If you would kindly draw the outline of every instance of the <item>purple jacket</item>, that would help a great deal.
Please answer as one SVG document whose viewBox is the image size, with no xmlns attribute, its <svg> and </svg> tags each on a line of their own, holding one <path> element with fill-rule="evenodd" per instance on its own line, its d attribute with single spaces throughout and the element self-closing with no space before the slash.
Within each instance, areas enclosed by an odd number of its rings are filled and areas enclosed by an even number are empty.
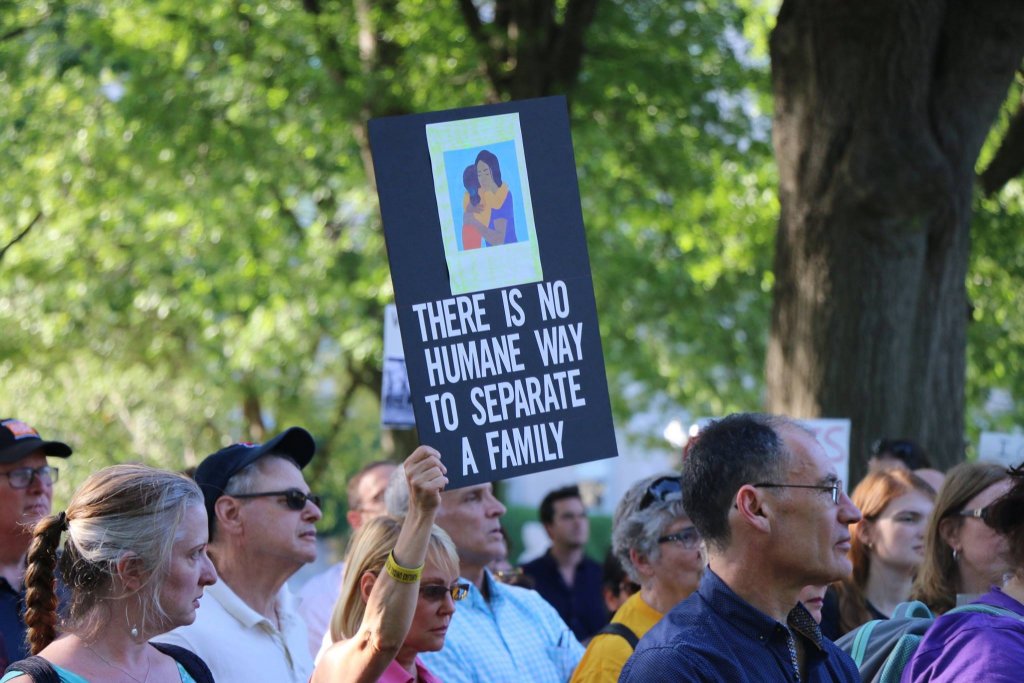
<svg viewBox="0 0 1024 683">
<path fill-rule="evenodd" d="M 1020 615 L 1021 619 L 977 613 L 964 612 L 940 616 L 926 634 L 917 649 L 913 658 L 904 670 L 900 683 L 954 683 L 967 681 L 1004 682 L 1020 682 L 1024 668 L 1024 605 L 996 588 L 981 596 L 976 602 L 1004 608 Z"/>
</svg>

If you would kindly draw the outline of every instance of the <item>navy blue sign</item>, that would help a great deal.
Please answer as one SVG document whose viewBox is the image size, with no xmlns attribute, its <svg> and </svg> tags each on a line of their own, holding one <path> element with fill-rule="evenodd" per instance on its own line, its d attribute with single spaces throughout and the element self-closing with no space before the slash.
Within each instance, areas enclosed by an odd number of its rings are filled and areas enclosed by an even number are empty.
<svg viewBox="0 0 1024 683">
<path fill-rule="evenodd" d="M 565 99 L 554 97 L 505 104 L 372 120 L 369 129 L 377 185 L 416 422 L 421 441 L 441 451 L 453 489 L 617 455 Z"/>
</svg>

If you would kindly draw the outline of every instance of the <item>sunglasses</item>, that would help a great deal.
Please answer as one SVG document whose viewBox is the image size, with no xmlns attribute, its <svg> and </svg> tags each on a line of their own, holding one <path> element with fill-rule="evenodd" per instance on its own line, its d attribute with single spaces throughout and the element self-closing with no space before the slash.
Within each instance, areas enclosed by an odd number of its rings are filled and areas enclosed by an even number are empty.
<svg viewBox="0 0 1024 683">
<path fill-rule="evenodd" d="M 450 586 L 434 584 L 421 586 L 419 589 L 420 596 L 429 602 L 439 602 L 444 599 L 445 595 L 450 595 L 453 601 L 461 601 L 467 597 L 469 590 L 469 584 L 463 583 L 456 583 Z"/>
<path fill-rule="evenodd" d="M 319 508 L 322 507 L 322 500 L 321 496 L 311 493 L 307 493 L 295 488 L 281 491 L 276 491 L 240 494 L 230 494 L 232 498 L 243 499 L 248 499 L 264 497 L 282 497 L 284 503 L 288 509 L 295 511 L 300 511 L 304 509 L 307 501 L 311 502 Z"/>
<path fill-rule="evenodd" d="M 638 506 L 638 510 L 643 510 L 650 506 L 655 501 L 662 502 L 681 499 L 682 497 L 680 480 L 678 476 L 666 476 L 654 480 L 648 487 Z"/>
<path fill-rule="evenodd" d="M 963 510 L 956 514 L 961 517 L 966 517 L 979 519 L 988 524 L 990 517 L 991 506 L 987 506 L 982 508 L 969 510 Z"/>
<path fill-rule="evenodd" d="M 501 582 L 506 583 L 521 578 L 524 574 L 522 567 L 515 567 L 505 570 L 492 570 L 493 576 Z"/>
</svg>

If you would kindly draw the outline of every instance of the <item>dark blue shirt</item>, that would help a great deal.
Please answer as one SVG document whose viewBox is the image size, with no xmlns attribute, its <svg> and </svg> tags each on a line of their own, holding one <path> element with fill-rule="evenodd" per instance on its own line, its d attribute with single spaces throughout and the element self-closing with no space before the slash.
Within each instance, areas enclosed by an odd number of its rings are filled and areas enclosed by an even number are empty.
<svg viewBox="0 0 1024 683">
<path fill-rule="evenodd" d="M 7 664 L 29 656 L 25 646 L 25 640 L 26 628 L 21 616 L 24 609 L 24 591 L 16 591 L 5 578 L 0 577 L 0 662 L 6 660 Z"/>
<path fill-rule="evenodd" d="M 688 682 L 724 681 L 730 683 L 777 681 L 794 682 L 798 680 L 790 651 L 788 632 L 801 642 L 805 656 L 805 675 L 802 683 L 861 682 L 853 660 L 822 635 L 810 615 L 801 605 L 795 606 L 788 619 L 790 629 L 758 610 L 734 593 L 716 574 L 708 570 L 696 592 L 673 608 L 642 639 L 622 671 L 619 683 Z"/>
<path fill-rule="evenodd" d="M 603 599 L 602 588 L 602 568 L 597 562 L 585 556 L 576 568 L 572 587 L 567 586 L 560 572 L 556 561 L 549 551 L 539 558 L 522 566 L 524 572 L 534 580 L 534 588 L 547 602 L 551 604 L 581 642 L 591 637 L 607 624 L 610 618 Z"/>
</svg>

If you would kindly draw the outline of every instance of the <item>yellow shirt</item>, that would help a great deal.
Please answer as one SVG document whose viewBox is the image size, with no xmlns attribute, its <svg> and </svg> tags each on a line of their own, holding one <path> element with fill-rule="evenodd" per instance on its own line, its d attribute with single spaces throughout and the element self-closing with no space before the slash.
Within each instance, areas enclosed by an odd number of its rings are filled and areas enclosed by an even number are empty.
<svg viewBox="0 0 1024 683">
<path fill-rule="evenodd" d="M 592 638 L 569 683 L 616 683 L 627 659 L 632 655 L 633 649 L 624 637 L 613 634 L 601 634 Z M 631 596 L 614 615 L 612 622 L 624 624 L 640 638 L 661 619 L 663 615 L 645 603 L 638 592 Z"/>
</svg>

